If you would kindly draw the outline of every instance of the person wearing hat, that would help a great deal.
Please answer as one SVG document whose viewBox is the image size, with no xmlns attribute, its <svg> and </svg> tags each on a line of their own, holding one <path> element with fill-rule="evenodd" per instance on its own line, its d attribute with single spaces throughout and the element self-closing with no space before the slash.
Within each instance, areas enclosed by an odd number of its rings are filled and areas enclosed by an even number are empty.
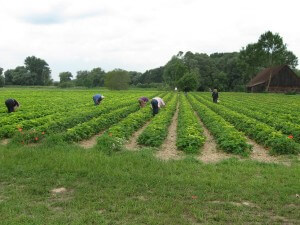
<svg viewBox="0 0 300 225">
<path fill-rule="evenodd" d="M 99 105 L 104 98 L 105 97 L 100 94 L 97 94 L 93 96 L 93 100 L 95 104 L 95 105 Z"/>
<path fill-rule="evenodd" d="M 212 93 L 213 102 L 216 103 L 218 102 L 218 97 L 219 97 L 217 89 L 215 88 Z"/>
<path fill-rule="evenodd" d="M 143 97 L 139 98 L 138 102 L 139 102 L 141 108 L 143 108 L 149 100 L 147 97 Z"/>
<path fill-rule="evenodd" d="M 19 107 L 19 103 L 14 99 L 7 99 L 5 102 L 5 104 L 8 110 L 8 113 L 14 112 L 17 107 Z"/>
</svg>

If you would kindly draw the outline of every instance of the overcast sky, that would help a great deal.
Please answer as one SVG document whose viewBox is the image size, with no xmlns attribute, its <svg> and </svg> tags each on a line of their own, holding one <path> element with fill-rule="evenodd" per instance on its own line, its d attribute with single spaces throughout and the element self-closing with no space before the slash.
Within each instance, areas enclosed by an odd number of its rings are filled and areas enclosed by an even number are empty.
<svg viewBox="0 0 300 225">
<path fill-rule="evenodd" d="M 0 66 L 6 70 L 24 64 L 24 59 L 28 56 L 34 56 L 44 59 L 50 66 L 54 80 L 58 80 L 58 72 L 69 71 L 75 76 L 77 70 L 90 70 L 96 67 L 100 67 L 107 71 L 118 68 L 143 72 L 149 69 L 164 65 L 171 57 L 181 51 L 189 51 L 210 54 L 214 52 L 227 52 L 238 51 L 249 43 L 256 42 L 261 34 L 268 30 L 280 34 L 290 50 L 300 59 L 300 44 L 299 15 L 300 3 L 296 0 L 225 0 L 105 0 L 87 0 L 83 1 L 65 0 L 0 0 Z"/>
</svg>

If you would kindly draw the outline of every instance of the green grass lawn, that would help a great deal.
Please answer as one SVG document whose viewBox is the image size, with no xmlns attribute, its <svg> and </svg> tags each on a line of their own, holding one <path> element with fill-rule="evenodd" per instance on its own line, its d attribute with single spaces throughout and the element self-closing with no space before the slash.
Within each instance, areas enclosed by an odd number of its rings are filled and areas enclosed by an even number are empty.
<svg viewBox="0 0 300 225">
<path fill-rule="evenodd" d="M 300 163 L 295 159 L 291 166 L 260 163 L 248 160 L 242 162 L 235 159 L 230 159 L 217 164 L 204 164 L 190 157 L 184 160 L 163 162 L 153 157 L 153 150 L 147 149 L 137 152 L 123 152 L 115 153 L 109 156 L 94 149 L 86 150 L 70 145 L 63 145 L 59 147 L 20 147 L 14 146 L 0 147 L 0 224 L 300 224 L 300 218 L 300 187 Z M 54 194 L 51 190 L 62 187 L 67 188 L 65 192 Z"/>
</svg>

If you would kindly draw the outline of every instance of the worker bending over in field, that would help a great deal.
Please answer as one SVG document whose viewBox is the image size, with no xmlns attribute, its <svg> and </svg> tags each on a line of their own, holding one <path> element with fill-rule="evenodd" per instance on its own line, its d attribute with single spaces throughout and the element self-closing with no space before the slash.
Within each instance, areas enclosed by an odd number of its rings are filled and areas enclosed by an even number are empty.
<svg viewBox="0 0 300 225">
<path fill-rule="evenodd" d="M 218 97 L 219 97 L 217 89 L 214 89 L 212 93 L 213 102 L 216 103 L 218 102 Z"/>
<path fill-rule="evenodd" d="M 100 94 L 97 94 L 93 96 L 93 100 L 95 104 L 95 105 L 99 105 L 104 98 L 105 97 Z"/>
<path fill-rule="evenodd" d="M 152 98 L 151 103 L 152 108 L 153 112 L 153 116 L 155 116 L 155 114 L 158 114 L 160 108 L 165 106 L 165 104 L 162 98 L 158 97 L 154 97 L 156 98 Z"/>
<path fill-rule="evenodd" d="M 14 99 L 7 99 L 5 102 L 5 104 L 8 110 L 8 113 L 14 112 L 17 107 L 19 107 L 19 103 Z"/>
<path fill-rule="evenodd" d="M 139 98 L 138 102 L 139 102 L 140 107 L 144 107 L 149 100 L 147 97 L 143 97 Z"/>
</svg>

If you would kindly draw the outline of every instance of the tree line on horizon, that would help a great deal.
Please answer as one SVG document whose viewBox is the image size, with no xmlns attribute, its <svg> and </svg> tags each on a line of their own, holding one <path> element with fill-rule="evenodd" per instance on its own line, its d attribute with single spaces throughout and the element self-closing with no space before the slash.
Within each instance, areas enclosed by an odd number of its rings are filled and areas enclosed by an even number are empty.
<svg viewBox="0 0 300 225">
<path fill-rule="evenodd" d="M 60 81 L 56 82 L 51 79 L 51 70 L 45 60 L 32 56 L 26 58 L 24 62 L 24 66 L 19 66 L 14 69 L 9 69 L 4 72 L 4 77 L 2 74 L 4 69 L 0 68 L 0 86 L 9 85 L 39 85 L 43 86 L 50 85 L 57 85 L 63 88 L 81 86 L 90 88 L 95 87 L 106 87 L 117 90 L 126 89 L 130 86 L 145 88 L 160 88 L 173 89 L 177 86 L 179 90 L 185 90 L 190 91 L 194 90 L 203 91 L 216 88 L 222 91 L 244 91 L 247 83 L 261 70 L 268 67 L 285 64 L 290 66 L 300 76 L 300 71 L 295 68 L 298 64 L 298 59 L 291 50 L 289 51 L 281 36 L 277 33 L 273 34 L 270 30 L 261 35 L 256 43 L 249 44 L 238 52 L 220 53 L 214 53 L 209 55 L 205 53 L 181 52 L 174 56 L 163 66 L 148 70 L 143 73 L 118 69 L 106 72 L 102 68 L 98 67 L 89 71 L 87 70 L 77 71 L 75 78 L 73 80 L 73 73 L 66 71 L 59 74 Z"/>
</svg>

